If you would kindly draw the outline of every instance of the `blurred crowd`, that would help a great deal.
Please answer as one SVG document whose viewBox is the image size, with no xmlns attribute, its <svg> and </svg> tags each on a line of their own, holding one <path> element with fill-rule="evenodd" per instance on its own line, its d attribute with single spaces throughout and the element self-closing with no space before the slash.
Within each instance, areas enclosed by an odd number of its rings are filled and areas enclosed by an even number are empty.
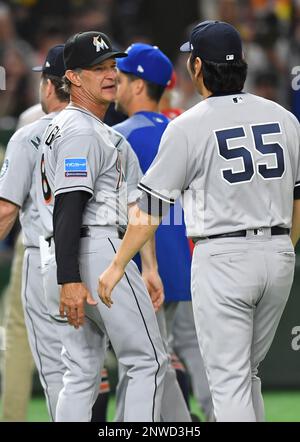
<svg viewBox="0 0 300 442">
<path fill-rule="evenodd" d="M 49 47 L 65 41 L 72 33 L 89 30 L 100 30 L 112 36 L 116 45 L 125 49 L 133 41 L 144 41 L 157 45 L 166 52 L 175 64 L 177 73 L 177 87 L 174 93 L 175 105 L 187 109 L 198 101 L 199 97 L 195 96 L 185 68 L 185 57 L 179 55 L 178 46 L 186 37 L 192 25 L 199 20 L 216 18 L 231 23 L 239 29 L 245 42 L 245 56 L 249 64 L 248 90 L 278 102 L 288 107 L 292 107 L 291 72 L 293 67 L 300 65 L 300 0 L 191 0 L 187 2 L 182 0 L 88 0 L 54 0 L 47 2 L 40 0 L 12 0 L 0 3 L 0 65 L 6 69 L 6 91 L 1 91 L 0 110 L 0 129 L 13 128 L 17 117 L 24 110 L 37 101 L 37 76 L 32 75 L 31 67 L 42 62 Z"/>
</svg>

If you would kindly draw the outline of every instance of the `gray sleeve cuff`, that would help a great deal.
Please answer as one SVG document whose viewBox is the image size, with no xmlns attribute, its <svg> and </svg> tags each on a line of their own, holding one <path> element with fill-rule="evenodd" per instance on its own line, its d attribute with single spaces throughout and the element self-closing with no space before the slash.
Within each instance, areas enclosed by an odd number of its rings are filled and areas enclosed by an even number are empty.
<svg viewBox="0 0 300 442">
<path fill-rule="evenodd" d="M 137 200 L 137 204 L 141 211 L 155 217 L 163 217 L 167 215 L 170 209 L 171 204 L 166 202 L 143 191 L 142 195 L 138 201 Z"/>
</svg>

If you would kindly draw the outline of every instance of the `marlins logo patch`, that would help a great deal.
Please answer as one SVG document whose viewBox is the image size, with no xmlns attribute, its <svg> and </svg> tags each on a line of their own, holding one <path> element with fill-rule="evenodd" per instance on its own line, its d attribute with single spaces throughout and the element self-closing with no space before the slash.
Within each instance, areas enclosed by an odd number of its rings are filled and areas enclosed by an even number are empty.
<svg viewBox="0 0 300 442">
<path fill-rule="evenodd" d="M 64 165 L 65 177 L 87 177 L 87 159 L 85 158 L 66 158 L 64 161 Z"/>
</svg>

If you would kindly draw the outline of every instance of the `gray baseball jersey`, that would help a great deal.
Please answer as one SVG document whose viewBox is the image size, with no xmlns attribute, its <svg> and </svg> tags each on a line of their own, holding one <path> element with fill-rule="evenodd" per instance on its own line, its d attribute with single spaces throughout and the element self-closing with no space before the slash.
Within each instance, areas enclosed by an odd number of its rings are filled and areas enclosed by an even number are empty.
<svg viewBox="0 0 300 442">
<path fill-rule="evenodd" d="M 132 380 L 127 386 L 124 404 L 124 421 L 151 421 L 159 419 L 167 360 L 151 300 L 136 265 L 132 261 L 126 269 L 126 274 L 118 285 L 113 308 L 109 309 L 99 301 L 96 307 L 86 306 L 85 311 L 87 319 L 79 330 L 75 330 L 63 321 L 59 314 L 59 295 L 55 277 L 56 273 L 53 242 L 51 240 L 51 257 L 46 265 L 44 278 L 49 312 L 65 349 L 62 354 L 62 358 L 67 368 L 64 378 L 64 387 L 60 394 L 56 411 L 56 421 L 89 421 L 100 370 L 105 356 L 105 337 L 107 333 L 119 361 L 125 367 L 127 376 Z M 40 174 L 43 184 L 43 196 L 49 203 L 46 212 L 41 213 L 42 221 L 47 228 L 46 237 L 53 236 L 52 226 L 48 219 L 52 217 L 54 195 L 79 190 L 89 192 L 91 197 L 86 206 L 83 215 L 83 225 L 88 226 L 89 236 L 80 239 L 80 249 L 78 259 L 82 280 L 94 298 L 98 299 L 96 288 L 97 278 L 113 258 L 120 243 L 116 229 L 127 224 L 127 206 L 128 202 L 127 195 L 136 188 L 139 171 L 138 161 L 129 145 L 124 138 L 105 125 L 91 113 L 83 109 L 69 106 L 55 118 L 43 137 L 43 156 L 41 160 L 42 167 Z M 128 193 L 125 181 L 125 172 L 129 178 Z"/>
<path fill-rule="evenodd" d="M 79 190 L 85 191 L 91 194 L 91 198 L 87 204 L 83 216 L 83 225 L 87 226 L 102 225 L 118 226 L 122 228 L 127 225 L 127 204 L 135 202 L 138 196 L 137 186 L 141 173 L 137 157 L 124 137 L 106 125 L 96 117 L 86 110 L 70 105 L 52 121 L 44 135 L 39 161 L 40 165 L 37 177 L 37 201 L 43 227 L 43 233 L 46 238 L 53 235 L 52 217 L 54 200 L 54 196 L 61 193 Z M 93 126 L 91 131 L 91 121 Z M 98 138 L 94 136 L 98 133 Z"/>
<path fill-rule="evenodd" d="M 17 125 L 17 129 L 19 129 L 31 123 L 35 122 L 42 117 L 46 115 L 45 114 L 42 109 L 41 103 L 37 103 L 24 111 L 19 117 L 18 123 Z"/>
<path fill-rule="evenodd" d="M 183 200 L 188 237 L 202 237 L 264 226 L 291 227 L 293 188 L 300 185 L 299 150 L 299 123 L 293 115 L 275 103 L 250 94 L 240 94 L 208 98 L 172 121 L 163 135 L 158 155 L 140 183 L 140 189 L 170 203 L 184 191 Z"/>
<path fill-rule="evenodd" d="M 20 219 L 24 241 L 26 249 L 23 263 L 22 280 L 22 300 L 25 322 L 30 346 L 43 388 L 47 402 L 50 418 L 54 420 L 58 394 L 62 387 L 62 377 L 65 369 L 60 356 L 62 347 L 54 327 L 49 317 L 43 294 L 43 290 L 39 248 L 39 237 L 42 233 L 41 225 L 36 203 L 35 179 L 36 167 L 39 145 L 44 131 L 56 113 L 52 113 L 18 130 L 11 139 L 8 145 L 0 182 L 0 196 L 20 206 Z"/>
<path fill-rule="evenodd" d="M 43 133 L 54 115 L 50 114 L 32 123 L 21 128 L 13 135 L 8 144 L 0 178 L 0 197 L 12 202 L 20 207 L 20 218 L 23 234 L 23 238 L 25 247 L 39 247 L 39 235 L 41 235 L 41 228 L 38 211 L 35 203 L 36 199 L 35 190 L 35 168 L 38 149 Z"/>
<path fill-rule="evenodd" d="M 159 152 L 152 166 L 140 183 L 140 188 L 157 199 L 171 203 L 184 191 L 183 202 L 188 235 L 197 239 L 193 257 L 191 285 L 194 316 L 198 340 L 203 357 L 217 421 L 264 421 L 264 411 L 258 367 L 265 357 L 272 342 L 289 294 L 293 279 L 295 258 L 294 249 L 287 231 L 291 224 L 294 197 L 299 198 L 300 173 L 299 160 L 300 135 L 299 124 L 294 116 L 277 104 L 250 94 L 234 94 L 208 98 L 170 123 L 163 136 Z M 140 204 L 143 210 L 147 198 L 143 197 Z"/>
</svg>

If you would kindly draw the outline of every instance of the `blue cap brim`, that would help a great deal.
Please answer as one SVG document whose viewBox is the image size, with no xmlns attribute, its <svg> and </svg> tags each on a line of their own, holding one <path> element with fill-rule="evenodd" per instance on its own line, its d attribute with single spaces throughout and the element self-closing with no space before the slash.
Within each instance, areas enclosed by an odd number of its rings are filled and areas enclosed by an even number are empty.
<svg viewBox="0 0 300 442">
<path fill-rule="evenodd" d="M 37 66 L 35 67 L 34 68 L 33 66 L 32 71 L 37 72 L 42 72 L 43 70 L 43 66 Z"/>
<path fill-rule="evenodd" d="M 119 58 L 116 60 L 117 66 L 121 71 L 123 66 L 124 68 L 124 64 L 125 62 L 125 67 L 127 62 L 126 57 L 123 58 Z"/>
<path fill-rule="evenodd" d="M 180 48 L 180 51 L 183 52 L 191 52 L 191 45 L 189 41 L 187 41 L 187 42 L 183 44 Z"/>
</svg>

